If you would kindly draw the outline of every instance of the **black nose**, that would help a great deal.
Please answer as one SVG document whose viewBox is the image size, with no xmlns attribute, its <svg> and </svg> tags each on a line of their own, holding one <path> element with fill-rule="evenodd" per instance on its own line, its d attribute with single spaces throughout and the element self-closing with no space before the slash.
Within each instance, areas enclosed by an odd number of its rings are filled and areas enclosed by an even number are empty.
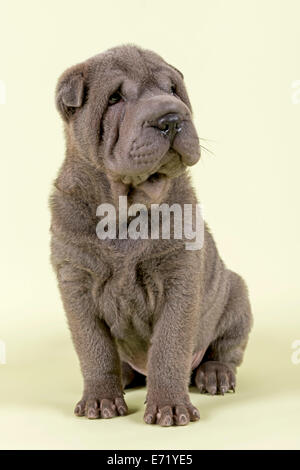
<svg viewBox="0 0 300 470">
<path fill-rule="evenodd" d="M 181 117 L 177 114 L 173 113 L 169 113 L 159 118 L 155 126 L 156 127 L 165 135 L 166 135 L 171 139 L 173 139 L 177 133 L 181 131 L 181 127 L 182 121 Z"/>
</svg>

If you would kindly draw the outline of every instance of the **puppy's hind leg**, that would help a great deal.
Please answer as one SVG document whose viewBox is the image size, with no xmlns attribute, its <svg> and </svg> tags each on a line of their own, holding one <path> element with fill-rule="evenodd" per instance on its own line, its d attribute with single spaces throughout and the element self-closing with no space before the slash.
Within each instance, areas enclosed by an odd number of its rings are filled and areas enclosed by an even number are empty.
<svg viewBox="0 0 300 470">
<path fill-rule="evenodd" d="M 230 279 L 231 285 L 229 297 L 224 312 L 217 325 L 215 338 L 208 348 L 202 362 L 197 369 L 195 375 L 195 382 L 201 393 L 209 393 L 213 395 L 217 393 L 222 394 L 235 389 L 236 380 L 235 379 L 236 368 L 241 364 L 252 323 L 251 307 L 249 302 L 247 288 L 242 278 L 234 272 L 230 272 Z"/>
</svg>

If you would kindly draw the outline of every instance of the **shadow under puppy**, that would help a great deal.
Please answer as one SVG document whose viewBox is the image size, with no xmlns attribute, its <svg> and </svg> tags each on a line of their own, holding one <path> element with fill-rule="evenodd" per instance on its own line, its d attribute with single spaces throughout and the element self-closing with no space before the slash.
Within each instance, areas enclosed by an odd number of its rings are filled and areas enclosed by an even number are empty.
<svg viewBox="0 0 300 470">
<path fill-rule="evenodd" d="M 152 204 L 198 204 L 185 169 L 196 163 L 200 157 L 198 137 L 192 121 L 191 108 L 181 73 L 153 52 L 130 45 L 115 48 L 68 69 L 59 80 L 56 92 L 57 107 L 65 124 L 66 156 L 56 180 L 50 202 L 52 215 L 52 260 L 73 340 L 79 358 L 84 381 L 83 397 L 75 407 L 75 415 L 91 418 L 107 418 L 128 413 L 122 390 L 141 374 L 147 377 L 147 398 L 144 418 L 146 423 L 167 426 L 174 424 L 184 425 L 199 418 L 199 412 L 190 402 L 188 391 L 192 371 L 196 386 L 204 393 L 224 393 L 235 388 L 235 370 L 242 360 L 252 321 L 246 286 L 240 276 L 226 268 L 219 255 L 212 237 L 205 225 L 204 246 L 199 250 L 186 250 L 184 239 L 99 239 L 96 233 L 98 205 L 108 202 L 118 209 L 119 196 L 127 196 L 128 204 L 141 203 L 148 207 Z"/>
</svg>

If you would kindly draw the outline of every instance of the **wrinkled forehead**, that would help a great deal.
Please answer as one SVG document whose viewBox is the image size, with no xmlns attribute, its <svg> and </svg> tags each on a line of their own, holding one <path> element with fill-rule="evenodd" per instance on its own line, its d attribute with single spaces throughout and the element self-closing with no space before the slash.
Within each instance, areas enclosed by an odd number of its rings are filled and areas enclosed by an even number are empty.
<svg viewBox="0 0 300 470">
<path fill-rule="evenodd" d="M 133 49 L 129 50 L 125 50 L 121 52 L 109 51 L 96 57 L 91 64 L 93 80 L 106 85 L 110 89 L 121 87 L 123 92 L 129 95 L 138 95 L 148 89 L 158 88 L 164 91 L 168 91 L 172 83 L 180 78 L 179 74 L 159 57 L 154 54 L 149 53 L 143 54 L 138 50 Z"/>
</svg>

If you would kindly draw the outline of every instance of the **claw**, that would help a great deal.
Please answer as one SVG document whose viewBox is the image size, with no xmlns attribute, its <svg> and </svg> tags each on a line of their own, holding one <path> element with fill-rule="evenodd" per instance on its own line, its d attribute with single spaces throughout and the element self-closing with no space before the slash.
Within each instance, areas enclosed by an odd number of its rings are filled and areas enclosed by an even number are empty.
<svg viewBox="0 0 300 470">
<path fill-rule="evenodd" d="M 207 387 L 207 390 L 209 394 L 214 395 L 215 395 L 217 391 L 217 387 L 215 386 L 209 386 L 211 387 Z"/>
<path fill-rule="evenodd" d="M 197 420 L 201 419 L 200 418 L 200 414 L 199 411 L 195 408 L 192 413 L 192 416 Z"/>
<path fill-rule="evenodd" d="M 167 427 L 172 425 L 172 420 L 171 416 L 165 416 L 160 422 L 159 424 L 163 425 L 161 426 L 165 426 Z"/>
<path fill-rule="evenodd" d="M 150 415 L 146 415 L 145 418 L 144 417 L 146 423 L 148 424 L 152 424 L 153 420 L 153 416 L 149 414 Z"/>
<path fill-rule="evenodd" d="M 97 412 L 97 410 L 93 409 L 89 409 L 88 412 L 87 416 L 89 420 L 90 419 L 97 419 L 99 415 Z"/>
</svg>

